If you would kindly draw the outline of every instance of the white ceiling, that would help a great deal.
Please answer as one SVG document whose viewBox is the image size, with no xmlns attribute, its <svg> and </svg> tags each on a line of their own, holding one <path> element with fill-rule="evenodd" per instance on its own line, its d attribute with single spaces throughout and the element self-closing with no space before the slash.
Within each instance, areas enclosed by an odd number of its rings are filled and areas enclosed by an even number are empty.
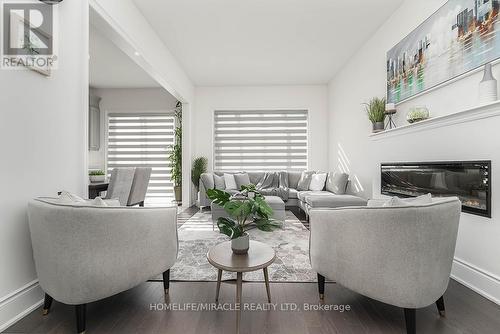
<svg viewBox="0 0 500 334">
<path fill-rule="evenodd" d="M 326 84 L 347 60 L 401 4 L 403 0 L 201 0 L 134 0 L 136 5 L 153 27 L 196 85 L 205 86 L 230 85 L 310 84 Z"/>
<path fill-rule="evenodd" d="M 90 60 L 90 86 L 96 88 L 142 88 L 159 87 L 158 83 L 155 81 L 131 59 L 114 44 L 100 33 L 92 24 L 90 27 L 90 42 L 89 46 Z"/>
</svg>

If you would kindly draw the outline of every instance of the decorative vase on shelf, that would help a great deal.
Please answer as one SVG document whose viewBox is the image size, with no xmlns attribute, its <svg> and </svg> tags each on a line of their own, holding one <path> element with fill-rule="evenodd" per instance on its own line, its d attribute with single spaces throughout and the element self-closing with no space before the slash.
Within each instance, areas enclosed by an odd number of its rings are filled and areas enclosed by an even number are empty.
<svg viewBox="0 0 500 334">
<path fill-rule="evenodd" d="M 483 78 L 479 85 L 479 104 L 485 104 L 493 102 L 498 99 L 497 86 L 497 80 L 493 76 L 491 63 L 485 64 Z"/>
</svg>

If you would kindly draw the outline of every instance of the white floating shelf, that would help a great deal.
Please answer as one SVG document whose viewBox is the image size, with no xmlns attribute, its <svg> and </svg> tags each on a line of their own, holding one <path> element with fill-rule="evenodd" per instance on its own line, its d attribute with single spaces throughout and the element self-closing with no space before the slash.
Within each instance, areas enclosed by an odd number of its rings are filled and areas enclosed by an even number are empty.
<svg viewBox="0 0 500 334">
<path fill-rule="evenodd" d="M 370 135 L 370 139 L 374 141 L 392 137 L 441 127 L 464 123 L 487 118 L 500 116 L 500 100 L 487 104 L 478 106 L 451 114 L 437 117 L 414 123 L 383 131 L 378 133 L 374 133 Z"/>
</svg>

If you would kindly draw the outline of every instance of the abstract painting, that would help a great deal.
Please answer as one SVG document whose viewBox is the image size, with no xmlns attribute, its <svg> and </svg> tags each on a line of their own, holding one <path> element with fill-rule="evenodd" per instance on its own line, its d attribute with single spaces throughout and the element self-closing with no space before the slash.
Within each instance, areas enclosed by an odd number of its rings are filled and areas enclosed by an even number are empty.
<svg viewBox="0 0 500 334">
<path fill-rule="evenodd" d="M 397 103 L 477 68 L 485 64 L 500 58 L 500 31 L 499 6 L 500 0 L 450 0 L 429 18 L 394 47 L 387 54 L 387 102 Z"/>
</svg>

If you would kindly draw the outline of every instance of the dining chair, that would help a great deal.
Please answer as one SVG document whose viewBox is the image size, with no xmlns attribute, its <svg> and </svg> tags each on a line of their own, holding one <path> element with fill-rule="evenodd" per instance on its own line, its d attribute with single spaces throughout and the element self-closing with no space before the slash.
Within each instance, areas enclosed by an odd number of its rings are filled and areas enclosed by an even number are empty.
<svg viewBox="0 0 500 334">
<path fill-rule="evenodd" d="M 131 167 L 121 167 L 119 168 L 114 168 L 111 173 L 109 184 L 107 192 L 105 199 L 118 199 L 122 207 L 127 205 L 131 190 L 135 172 L 135 168 Z"/>
<path fill-rule="evenodd" d="M 134 176 L 131 188 L 130 194 L 128 198 L 127 206 L 136 206 L 134 205 L 144 206 L 144 203 L 152 171 L 152 168 L 148 167 L 136 167 L 135 170 Z"/>
</svg>

